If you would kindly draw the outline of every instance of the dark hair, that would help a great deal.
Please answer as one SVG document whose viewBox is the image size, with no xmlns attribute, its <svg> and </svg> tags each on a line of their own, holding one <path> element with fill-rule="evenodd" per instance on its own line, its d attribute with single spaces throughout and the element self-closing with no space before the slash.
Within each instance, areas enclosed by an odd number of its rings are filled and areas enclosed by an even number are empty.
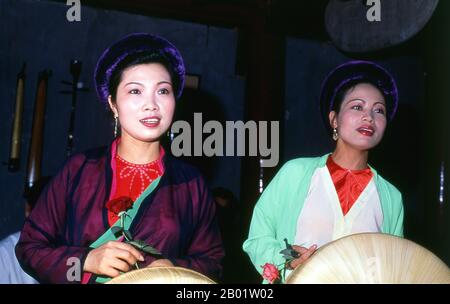
<svg viewBox="0 0 450 304">
<path fill-rule="evenodd" d="M 110 79 L 108 86 L 109 91 L 111 95 L 112 100 L 115 101 L 118 87 L 122 78 L 123 71 L 130 67 L 142 64 L 154 63 L 158 63 L 164 66 L 169 73 L 173 86 L 174 92 L 178 91 L 179 84 L 174 76 L 173 71 L 168 59 L 162 54 L 154 52 L 153 53 L 145 52 L 139 52 L 129 56 L 120 62 L 120 63 L 115 69 Z"/>
</svg>

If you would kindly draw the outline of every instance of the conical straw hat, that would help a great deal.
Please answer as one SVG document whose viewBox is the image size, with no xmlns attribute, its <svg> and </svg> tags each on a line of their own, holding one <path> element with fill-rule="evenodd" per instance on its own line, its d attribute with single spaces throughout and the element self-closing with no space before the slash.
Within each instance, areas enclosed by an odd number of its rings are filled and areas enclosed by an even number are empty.
<svg viewBox="0 0 450 304">
<path fill-rule="evenodd" d="M 344 283 L 372 283 L 393 284 L 398 283 L 402 284 L 439 283 L 450 284 L 450 268 L 430 251 L 411 241 L 391 235 L 376 233 L 363 233 L 345 237 L 332 242 L 322 247 L 306 262 L 294 270 L 286 280 L 286 284 L 317 283 Z"/>
<path fill-rule="evenodd" d="M 207 277 L 199 273 L 192 270 L 180 267 L 154 267 L 150 268 L 147 268 L 131 271 L 117 277 L 109 281 L 107 284 L 215 284 L 215 282 Z"/>
</svg>

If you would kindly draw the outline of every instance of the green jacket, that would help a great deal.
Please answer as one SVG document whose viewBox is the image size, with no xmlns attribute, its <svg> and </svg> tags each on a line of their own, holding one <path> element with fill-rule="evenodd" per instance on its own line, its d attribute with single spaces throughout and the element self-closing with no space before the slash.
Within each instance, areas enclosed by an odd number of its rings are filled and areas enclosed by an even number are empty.
<svg viewBox="0 0 450 304">
<path fill-rule="evenodd" d="M 320 157 L 310 158 L 300 158 L 289 161 L 283 166 L 264 191 L 254 208 L 248 239 L 243 243 L 243 249 L 247 253 L 258 272 L 262 273 L 262 266 L 266 263 L 272 263 L 276 265 L 282 265 L 285 261 L 279 251 L 285 249 L 284 237 L 293 245 L 295 236 L 298 218 L 309 190 L 312 177 L 316 169 L 326 166 L 326 162 L 329 154 Z M 380 201 L 383 215 L 382 232 L 403 237 L 403 220 L 404 214 L 401 194 L 395 187 L 380 176 L 371 166 Z"/>
</svg>

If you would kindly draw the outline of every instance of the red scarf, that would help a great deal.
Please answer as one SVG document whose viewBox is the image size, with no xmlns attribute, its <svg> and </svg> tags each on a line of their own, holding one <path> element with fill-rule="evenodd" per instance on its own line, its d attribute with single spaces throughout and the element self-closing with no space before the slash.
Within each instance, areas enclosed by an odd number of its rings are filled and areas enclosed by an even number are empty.
<svg viewBox="0 0 450 304">
<path fill-rule="evenodd" d="M 352 170 L 346 169 L 341 167 L 335 163 L 330 155 L 327 160 L 326 164 L 329 171 L 335 187 L 336 191 L 338 195 L 343 214 L 346 215 L 370 181 L 373 175 L 372 171 L 369 168 L 361 170 Z"/>
</svg>

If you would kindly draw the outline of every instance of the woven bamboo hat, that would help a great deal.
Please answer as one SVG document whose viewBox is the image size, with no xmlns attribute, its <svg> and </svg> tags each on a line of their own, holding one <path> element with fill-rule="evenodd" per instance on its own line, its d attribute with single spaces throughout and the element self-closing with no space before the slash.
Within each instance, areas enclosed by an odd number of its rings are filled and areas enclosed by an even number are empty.
<svg viewBox="0 0 450 304">
<path fill-rule="evenodd" d="M 406 284 L 439 283 L 450 284 L 450 270 L 444 262 L 431 252 L 423 247 L 411 241 L 391 235 L 376 233 L 363 233 L 345 237 L 332 242 L 322 247 L 304 264 L 295 269 L 286 280 L 286 284 L 344 283 L 342 284 L 355 283 Z"/>
<path fill-rule="evenodd" d="M 109 281 L 107 284 L 215 284 L 215 282 L 202 274 L 199 273 L 192 270 L 180 267 L 154 267 L 150 268 L 147 268 L 131 271 L 117 277 Z"/>
</svg>

